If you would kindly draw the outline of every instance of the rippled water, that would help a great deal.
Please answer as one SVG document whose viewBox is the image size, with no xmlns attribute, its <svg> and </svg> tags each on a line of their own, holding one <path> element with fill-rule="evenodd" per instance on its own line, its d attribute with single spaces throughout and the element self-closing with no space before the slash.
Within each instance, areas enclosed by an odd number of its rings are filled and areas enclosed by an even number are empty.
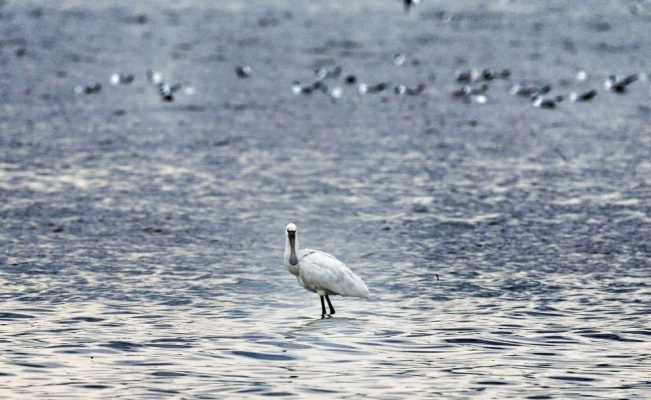
<svg viewBox="0 0 651 400">
<path fill-rule="evenodd" d="M 651 392 L 651 205 L 648 82 L 639 82 L 623 97 L 601 90 L 601 79 L 611 73 L 636 73 L 649 66 L 648 38 L 629 35 L 650 25 L 646 5 L 612 1 L 587 10 L 573 3 L 485 2 L 479 10 L 464 2 L 425 4 L 406 17 L 398 4 L 320 5 L 289 2 L 249 3 L 162 2 L 157 11 L 124 2 L 108 8 L 69 1 L 58 7 L 35 1 L 0 5 L 1 110 L 0 137 L 0 395 L 4 398 L 221 398 L 267 396 L 315 398 L 647 398 Z M 282 264 L 286 223 L 297 223 L 302 246 L 330 252 L 351 266 L 370 286 L 371 300 L 333 297 L 336 317 L 321 319 L 319 297 L 300 288 Z M 511 67 L 514 78 L 550 82 L 558 92 L 599 87 L 598 97 L 589 104 L 561 103 L 556 110 L 539 110 L 508 94 L 509 81 L 492 83 L 488 104 L 464 104 L 450 99 L 457 68 Z M 310 81 L 313 68 L 338 63 L 364 81 L 415 84 L 435 77 L 421 96 L 363 95 L 345 85 L 343 98 L 292 95 L 292 80 Z M 144 76 L 148 68 L 159 69 L 172 79 L 192 83 L 197 92 L 163 104 Z M 138 77 L 132 86 L 112 87 L 106 81 L 113 72 L 134 72 Z M 72 87 L 93 80 L 105 82 L 101 93 L 75 96 Z M 252 64 L 251 78 L 236 79 L 234 66 Z M 396 52 L 406 53 L 407 63 L 398 69 L 391 61 Z M 572 81 L 579 68 L 588 72 L 588 82 Z"/>
</svg>

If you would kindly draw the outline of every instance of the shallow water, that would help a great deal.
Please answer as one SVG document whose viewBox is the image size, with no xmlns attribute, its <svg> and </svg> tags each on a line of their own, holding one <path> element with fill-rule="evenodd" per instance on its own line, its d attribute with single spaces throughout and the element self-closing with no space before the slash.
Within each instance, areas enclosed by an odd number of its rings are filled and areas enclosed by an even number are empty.
<svg viewBox="0 0 651 400">
<path fill-rule="evenodd" d="M 651 393 L 650 183 L 649 82 L 638 81 L 622 96 L 601 89 L 606 75 L 642 72 L 649 65 L 648 38 L 631 33 L 649 29 L 651 8 L 640 2 L 603 2 L 588 10 L 571 2 L 486 2 L 478 9 L 470 2 L 427 2 L 405 17 L 398 2 L 318 5 L 279 1 L 263 3 L 164 2 L 155 10 L 123 2 L 107 7 L 71 1 L 56 7 L 36 1 L 0 5 L 0 103 L 0 300 L 0 393 L 3 398 L 220 398 L 268 396 L 315 398 L 644 398 Z M 367 282 L 373 296 L 368 300 L 333 297 L 336 317 L 321 319 L 319 297 L 300 288 L 282 264 L 285 224 L 297 223 L 302 246 L 328 251 L 343 260 Z M 310 82 L 315 68 L 337 64 L 367 83 L 429 84 L 421 96 L 365 95 L 339 81 L 345 95 L 338 99 L 319 93 L 298 97 L 291 92 L 291 81 Z M 473 68 L 511 68 L 511 80 L 491 82 L 487 104 L 467 104 L 451 99 L 455 70 Z M 590 103 L 560 103 L 555 110 L 541 110 L 509 94 L 509 85 L 522 80 L 550 83 L 556 95 L 596 87 L 600 94 Z M 196 89 L 195 95 L 179 93 L 173 103 L 164 103 L 144 75 L 150 68 Z M 135 73 L 136 81 L 130 86 L 111 86 L 107 81 L 113 72 Z M 72 88 L 94 80 L 104 83 L 100 93 L 78 96 Z M 250 78 L 238 80 L 233 68 L 244 63 L 253 66 Z M 391 61 L 396 52 L 405 53 L 407 62 L 399 68 Z M 586 82 L 573 79 L 580 69 L 589 73 Z"/>
</svg>

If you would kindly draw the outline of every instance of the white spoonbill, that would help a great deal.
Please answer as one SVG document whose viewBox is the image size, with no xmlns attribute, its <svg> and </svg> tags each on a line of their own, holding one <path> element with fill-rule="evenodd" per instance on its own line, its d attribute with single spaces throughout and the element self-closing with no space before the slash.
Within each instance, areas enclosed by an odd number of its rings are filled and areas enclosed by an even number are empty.
<svg viewBox="0 0 651 400">
<path fill-rule="evenodd" d="M 286 240 L 284 258 L 288 271 L 296 277 L 299 284 L 308 290 L 316 293 L 320 296 L 323 318 L 326 314 L 324 299 L 326 299 L 330 310 L 330 315 L 336 314 L 328 295 L 336 295 L 354 297 L 369 298 L 369 291 L 365 283 L 343 263 L 331 255 L 320 251 L 309 249 L 299 250 L 296 225 L 289 223 L 286 228 Z"/>
</svg>

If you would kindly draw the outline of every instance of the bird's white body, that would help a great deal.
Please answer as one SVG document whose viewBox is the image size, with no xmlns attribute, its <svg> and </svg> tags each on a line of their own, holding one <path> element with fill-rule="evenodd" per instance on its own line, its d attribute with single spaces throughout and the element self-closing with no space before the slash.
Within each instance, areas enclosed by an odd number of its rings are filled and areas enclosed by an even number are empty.
<svg viewBox="0 0 651 400">
<path fill-rule="evenodd" d="M 296 277 L 299 284 L 308 290 L 316 293 L 320 296 L 334 295 L 369 298 L 369 290 L 361 278 L 342 262 L 331 255 L 320 251 L 309 249 L 299 250 L 296 234 L 296 226 L 290 223 L 287 227 L 284 260 L 288 271 Z"/>
<path fill-rule="evenodd" d="M 329 294 L 334 295 L 369 298 L 369 291 L 362 279 L 353 272 L 345 264 L 329 254 L 315 250 L 309 249 L 298 250 L 297 254 L 299 261 L 298 268 L 288 265 L 289 272 L 295 275 L 299 284 L 308 290 L 321 295 Z"/>
</svg>

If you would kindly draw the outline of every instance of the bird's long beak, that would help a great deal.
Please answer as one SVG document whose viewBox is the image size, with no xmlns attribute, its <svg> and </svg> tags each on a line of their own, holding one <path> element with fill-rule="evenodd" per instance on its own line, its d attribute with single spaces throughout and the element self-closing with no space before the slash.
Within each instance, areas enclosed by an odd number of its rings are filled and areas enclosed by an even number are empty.
<svg viewBox="0 0 651 400">
<path fill-rule="evenodd" d="M 288 237 L 290 245 L 290 252 L 289 263 L 292 265 L 297 265 L 299 261 L 298 260 L 296 253 L 295 242 L 295 232 L 288 232 Z"/>
</svg>

